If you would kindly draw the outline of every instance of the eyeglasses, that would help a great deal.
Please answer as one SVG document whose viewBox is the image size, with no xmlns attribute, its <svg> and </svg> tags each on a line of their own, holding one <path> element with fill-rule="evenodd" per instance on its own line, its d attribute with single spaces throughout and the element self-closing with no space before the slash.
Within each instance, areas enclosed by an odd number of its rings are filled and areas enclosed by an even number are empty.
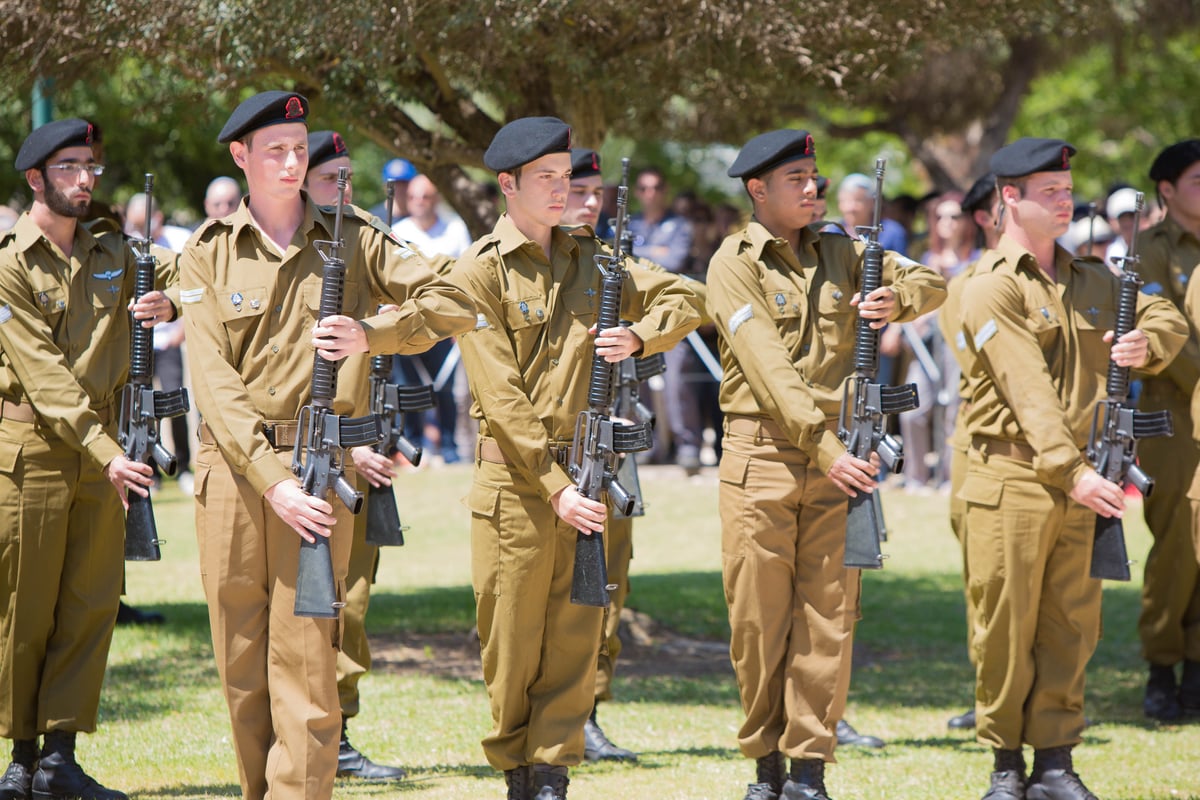
<svg viewBox="0 0 1200 800">
<path fill-rule="evenodd" d="M 96 163 L 88 163 L 84 164 L 70 162 L 50 165 L 45 166 L 48 169 L 61 171 L 67 178 L 76 177 L 82 173 L 89 173 L 94 176 L 98 176 L 102 175 L 105 169 L 104 165 Z"/>
</svg>

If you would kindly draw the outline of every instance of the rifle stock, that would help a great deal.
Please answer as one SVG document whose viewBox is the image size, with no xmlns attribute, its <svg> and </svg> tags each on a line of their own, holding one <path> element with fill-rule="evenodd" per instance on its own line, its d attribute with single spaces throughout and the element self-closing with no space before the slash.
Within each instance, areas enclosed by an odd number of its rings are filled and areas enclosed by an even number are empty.
<svg viewBox="0 0 1200 800">
<path fill-rule="evenodd" d="M 612 411 L 615 400 L 614 368 L 602 357 L 593 353 L 588 396 L 588 409 L 580 413 L 577 419 L 569 471 L 581 495 L 593 500 L 606 500 L 625 516 L 630 516 L 634 507 L 634 495 L 620 483 L 617 474 L 621 455 L 648 450 L 653 442 L 650 423 L 623 424 L 613 419 Z M 619 325 L 622 286 L 627 273 L 624 268 L 629 159 L 622 159 L 622 178 L 617 195 L 617 211 L 612 256 L 595 256 L 595 264 L 602 274 L 597 330 L 602 331 Z M 577 535 L 571 596 L 571 603 L 606 608 L 610 603 L 609 593 L 616 587 L 608 583 L 603 534 L 580 531 Z"/>
<path fill-rule="evenodd" d="M 917 387 L 913 383 L 894 386 L 881 384 L 876 379 L 879 366 L 879 332 L 871 327 L 870 321 L 859 316 L 856 320 L 855 373 L 844 387 L 838 423 L 838 435 L 850 454 L 867 462 L 874 452 L 888 469 L 899 471 L 903 466 L 903 446 L 885 431 L 885 416 L 914 409 L 919 405 Z M 884 565 L 881 544 L 886 535 L 881 503 L 877 490 L 870 494 L 859 492 L 848 501 L 844 566 L 865 569 L 879 569 Z M 865 236 L 860 302 L 882 285 L 883 248 L 878 241 L 882 215 L 883 178 L 887 160 L 881 158 L 876 161 L 876 192 L 872 226 L 856 229 Z"/>
<path fill-rule="evenodd" d="M 159 437 L 159 421 L 184 414 L 191 408 L 186 390 L 158 391 L 153 390 L 154 356 L 152 330 L 144 327 L 130 312 L 130 377 L 122 391 L 118 440 L 127 459 L 156 466 L 168 476 L 174 475 L 177 467 L 176 458 L 162 444 Z M 161 559 L 160 545 L 164 543 L 158 536 L 151 499 L 129 491 L 127 495 L 129 506 L 125 521 L 125 559 L 131 561 L 157 561 Z M 156 259 L 152 252 L 153 174 L 147 173 L 145 177 L 146 214 L 144 238 L 131 240 L 130 244 L 136 256 L 134 283 L 134 300 L 154 290 Z"/>
<path fill-rule="evenodd" d="M 343 467 L 344 451 L 352 447 L 376 444 L 382 436 L 379 418 L 373 415 L 356 418 L 343 417 L 332 412 L 339 362 L 329 362 L 314 352 L 311 404 L 302 408 L 298 416 L 298 433 L 293 452 L 292 471 L 299 478 L 303 492 L 325 499 L 331 492 L 354 514 L 361 510 L 363 495 L 346 479 Z M 294 614 L 301 617 L 336 618 L 344 602 L 339 601 L 328 538 L 314 533 L 312 542 L 301 540 L 300 545 Z M 339 314 L 342 310 L 346 267 L 341 252 L 343 245 L 341 232 L 349 170 L 343 167 L 338 170 L 338 201 L 332 240 L 315 243 L 324 262 L 319 319 Z"/>
<path fill-rule="evenodd" d="M 1141 412 L 1128 405 L 1131 369 L 1109 361 L 1106 382 L 1107 397 L 1098 404 L 1094 412 L 1087 453 L 1094 469 L 1104 478 L 1122 487 L 1131 483 L 1146 497 L 1152 493 L 1155 481 L 1136 464 L 1138 439 L 1173 435 L 1173 421 L 1169 411 Z M 1130 563 L 1121 519 L 1097 516 L 1090 568 L 1092 578 L 1125 581 L 1131 580 Z M 1135 327 L 1138 290 L 1142 282 L 1136 271 L 1140 259 L 1137 253 L 1137 237 L 1144 201 L 1143 193 L 1138 192 L 1136 197 L 1132 237 L 1128 251 L 1122 259 L 1117 315 L 1113 339 L 1113 344 Z"/>
</svg>

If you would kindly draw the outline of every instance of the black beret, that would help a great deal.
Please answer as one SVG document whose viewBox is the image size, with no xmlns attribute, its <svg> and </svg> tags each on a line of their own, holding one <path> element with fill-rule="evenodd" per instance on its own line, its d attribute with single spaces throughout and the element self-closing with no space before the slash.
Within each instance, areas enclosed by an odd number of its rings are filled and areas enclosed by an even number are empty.
<svg viewBox="0 0 1200 800">
<path fill-rule="evenodd" d="M 52 154 L 61 149 L 78 146 L 91 146 L 96 140 L 94 125 L 79 117 L 52 122 L 35 129 L 25 140 L 20 149 L 15 162 L 16 169 L 21 171 L 42 166 Z"/>
<path fill-rule="evenodd" d="M 786 163 L 804 158 L 815 158 L 815 148 L 812 136 L 805 130 L 780 129 L 754 137 L 743 147 L 732 165 L 726 172 L 729 177 L 748 180 Z"/>
<path fill-rule="evenodd" d="M 1005 146 L 995 152 L 990 159 L 991 171 L 999 178 L 1016 178 L 1039 172 L 1062 171 L 1070 171 L 1070 159 L 1077 151 L 1072 145 L 1060 139 L 1053 139 L 1025 137 Z"/>
<path fill-rule="evenodd" d="M 231 115 L 219 134 L 218 142 L 223 144 L 238 140 L 259 129 L 276 124 L 296 122 L 305 124 L 309 106 L 307 99 L 298 93 L 281 91 L 269 91 L 257 94 L 240 103 Z"/>
<path fill-rule="evenodd" d="M 498 173 L 511 171 L 543 156 L 554 153 L 568 153 L 571 148 L 571 129 L 566 123 L 556 117 L 527 117 L 510 122 L 498 131 L 484 155 L 484 163 L 487 168 Z"/>
<path fill-rule="evenodd" d="M 1193 164 L 1200 160 L 1200 139 L 1188 139 L 1173 144 L 1164 149 L 1156 158 L 1150 168 L 1149 176 L 1156 184 L 1160 181 L 1176 182 L 1181 174 Z"/>
<path fill-rule="evenodd" d="M 962 212 L 970 214 L 977 210 L 986 210 L 987 203 L 994 195 L 996 187 L 996 176 L 989 172 L 976 180 L 968 190 L 961 203 Z"/>
<path fill-rule="evenodd" d="M 572 179 L 601 174 L 600 157 L 596 151 L 586 148 L 571 148 L 572 164 Z"/>
<path fill-rule="evenodd" d="M 309 169 L 330 160 L 349 155 L 348 149 L 342 137 L 336 131 L 324 130 L 308 134 Z"/>
<path fill-rule="evenodd" d="M 829 178 L 825 176 L 821 175 L 816 178 L 817 192 L 816 199 L 821 199 L 825 198 L 829 182 Z"/>
</svg>

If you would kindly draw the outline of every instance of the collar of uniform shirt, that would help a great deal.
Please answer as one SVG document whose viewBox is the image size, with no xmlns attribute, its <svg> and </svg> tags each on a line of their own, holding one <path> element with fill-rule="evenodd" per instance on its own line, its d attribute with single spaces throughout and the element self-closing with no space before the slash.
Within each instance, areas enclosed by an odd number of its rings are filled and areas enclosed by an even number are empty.
<svg viewBox="0 0 1200 800">
<path fill-rule="evenodd" d="M 21 252 L 27 251 L 44 238 L 44 233 L 28 214 L 23 214 L 12 230 L 17 249 Z M 89 251 L 97 246 L 96 238 L 80 220 L 75 227 L 75 250 L 72 257 L 79 258 L 80 250 Z"/>
<path fill-rule="evenodd" d="M 499 251 L 502 256 L 507 255 L 524 247 L 531 241 L 518 229 L 506 213 L 501 217 L 496 226 L 495 231 L 499 246 Z M 552 230 L 552 250 L 566 249 L 573 254 L 578 248 L 576 238 L 560 227 L 556 226 Z"/>
<path fill-rule="evenodd" d="M 751 219 L 751 223 L 746 227 L 744 236 L 756 258 L 761 258 L 764 250 L 769 246 L 774 246 L 780 242 L 786 242 L 782 238 L 774 236 L 763 224 L 755 219 Z M 811 252 L 815 253 L 813 245 L 819 238 L 819 234 L 806 227 L 800 230 L 800 248 L 801 256 L 797 257 L 804 262 L 810 259 L 800 257 Z"/>
</svg>

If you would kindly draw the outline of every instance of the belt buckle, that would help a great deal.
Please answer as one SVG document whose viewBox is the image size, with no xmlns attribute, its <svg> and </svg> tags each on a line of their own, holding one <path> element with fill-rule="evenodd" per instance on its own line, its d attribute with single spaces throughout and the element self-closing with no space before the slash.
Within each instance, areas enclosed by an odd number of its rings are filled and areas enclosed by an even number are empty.
<svg viewBox="0 0 1200 800">
<path fill-rule="evenodd" d="M 274 426 L 262 425 L 263 434 L 272 448 L 277 448 L 276 442 Z"/>
</svg>

